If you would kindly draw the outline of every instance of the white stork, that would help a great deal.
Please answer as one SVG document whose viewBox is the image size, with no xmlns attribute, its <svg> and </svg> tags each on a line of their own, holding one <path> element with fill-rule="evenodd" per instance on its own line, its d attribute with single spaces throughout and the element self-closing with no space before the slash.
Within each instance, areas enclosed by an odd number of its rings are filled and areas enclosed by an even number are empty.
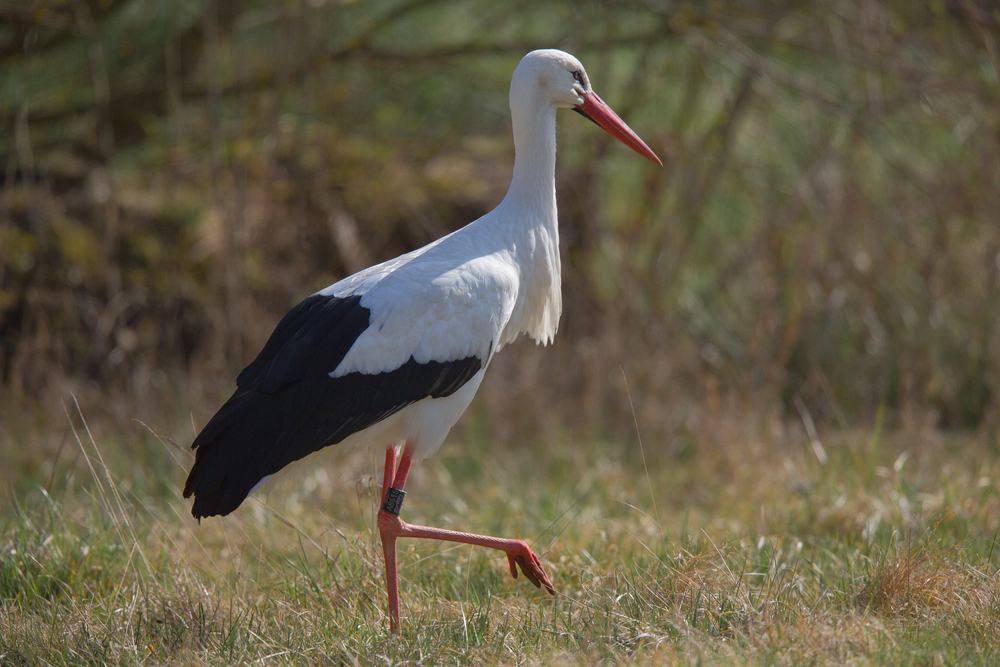
<svg viewBox="0 0 1000 667">
<path fill-rule="evenodd" d="M 192 513 L 195 518 L 230 514 L 273 473 L 323 447 L 386 446 L 383 493 L 378 525 L 384 552 L 391 632 L 399 629 L 399 604 L 395 544 L 398 537 L 430 538 L 483 546 L 505 551 L 513 578 L 519 568 L 534 585 L 555 592 L 538 559 L 525 542 L 406 524 L 398 517 L 410 466 L 435 452 L 474 397 L 493 355 L 524 333 L 542 345 L 554 339 L 561 310 L 560 269 L 555 184 L 556 108 L 570 108 L 581 113 L 638 153 L 662 164 L 640 138 L 594 93 L 580 61 L 560 50 L 538 50 L 525 55 L 514 72 L 509 97 L 515 146 L 513 178 L 507 195 L 492 212 L 424 247 L 356 273 L 308 297 L 286 313 L 257 357 L 237 378 L 237 389 L 194 440 L 196 459 L 184 489 L 184 498 L 194 495 Z"/>
</svg>

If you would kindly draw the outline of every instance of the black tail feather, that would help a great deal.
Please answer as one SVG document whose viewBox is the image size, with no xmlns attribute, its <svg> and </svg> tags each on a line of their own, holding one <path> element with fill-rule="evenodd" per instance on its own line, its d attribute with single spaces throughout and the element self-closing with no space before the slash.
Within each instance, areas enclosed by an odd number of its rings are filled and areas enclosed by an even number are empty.
<svg viewBox="0 0 1000 667">
<path fill-rule="evenodd" d="M 259 404 L 266 395 L 237 391 L 196 438 L 192 446 L 196 453 L 195 463 L 188 476 L 183 493 L 184 498 L 195 496 L 191 514 L 197 518 L 229 514 L 239 506 L 257 483 L 267 475 L 265 463 L 260 455 L 263 448 L 280 437 L 280 425 L 261 417 L 267 409 Z"/>
</svg>

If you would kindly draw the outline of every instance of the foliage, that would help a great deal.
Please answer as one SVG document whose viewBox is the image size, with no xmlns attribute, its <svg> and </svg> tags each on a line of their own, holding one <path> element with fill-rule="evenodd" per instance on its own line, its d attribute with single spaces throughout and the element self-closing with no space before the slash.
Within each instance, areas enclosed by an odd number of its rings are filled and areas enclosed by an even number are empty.
<svg viewBox="0 0 1000 667">
<path fill-rule="evenodd" d="M 106 396 L 143 397 L 176 411 L 195 407 L 199 423 L 289 305 L 351 271 L 429 241 L 489 210 L 502 196 L 512 158 L 506 106 L 508 78 L 519 57 L 530 48 L 558 45 L 582 57 L 597 88 L 664 159 L 665 169 L 652 168 L 572 116 L 561 119 L 559 181 L 566 307 L 560 340 L 543 355 L 525 348 L 501 358 L 484 388 L 482 406 L 512 433 L 571 422 L 581 429 L 625 433 L 632 422 L 619 367 L 636 390 L 639 422 L 668 441 L 683 436 L 701 403 L 718 407 L 731 400 L 796 417 L 805 409 L 820 425 L 872 419 L 881 405 L 892 423 L 1000 427 L 1000 224 L 1000 129 L 996 3 L 986 0 L 741 3 L 668 2 L 488 3 L 481 0 L 271 3 L 257 1 L 37 0 L 0 6 L 0 126 L 0 390 L 17 405 L 40 399 L 50 413 L 65 398 L 67 381 L 91 407 Z M 190 403 L 176 404 L 161 371 L 200 387 Z"/>
</svg>

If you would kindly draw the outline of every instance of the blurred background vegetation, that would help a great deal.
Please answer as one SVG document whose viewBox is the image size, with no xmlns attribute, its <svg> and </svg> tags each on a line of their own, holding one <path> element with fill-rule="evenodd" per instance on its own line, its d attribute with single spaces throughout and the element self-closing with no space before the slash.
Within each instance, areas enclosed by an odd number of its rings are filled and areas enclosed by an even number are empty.
<svg viewBox="0 0 1000 667">
<path fill-rule="evenodd" d="M 567 428 L 574 434 L 634 434 L 633 405 L 642 435 L 655 447 L 680 452 L 696 424 L 735 412 L 841 428 L 885 418 L 890 425 L 998 430 L 1000 412 L 1000 5 L 996 0 L 708 2 L 657 0 L 498 3 L 479 0 L 285 0 L 30 0 L 0 3 L 0 414 L 6 454 L 22 446 L 17 430 L 66 424 L 62 406 L 72 392 L 91 413 L 123 426 L 138 418 L 166 430 L 207 421 L 283 313 L 299 299 L 360 268 L 424 244 L 492 209 L 506 190 L 513 158 L 507 101 L 510 74 L 524 52 L 556 46 L 580 57 L 596 89 L 664 160 L 657 169 L 572 114 L 560 115 L 558 181 L 565 305 L 559 338 L 549 350 L 522 343 L 498 357 L 475 408 L 498 439 Z"/>
</svg>

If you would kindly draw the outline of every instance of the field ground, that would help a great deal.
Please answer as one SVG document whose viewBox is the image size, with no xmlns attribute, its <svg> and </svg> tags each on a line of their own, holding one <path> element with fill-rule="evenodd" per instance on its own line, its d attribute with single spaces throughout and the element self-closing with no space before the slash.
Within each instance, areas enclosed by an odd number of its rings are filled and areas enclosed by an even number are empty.
<svg viewBox="0 0 1000 667">
<path fill-rule="evenodd" d="M 488 442 L 474 415 L 412 478 L 404 517 L 411 522 L 526 538 L 537 549 L 559 592 L 554 598 L 507 574 L 503 557 L 477 549 L 401 541 L 403 629 L 399 638 L 387 635 L 380 551 L 374 527 L 377 457 L 364 453 L 290 475 L 230 517 L 195 523 L 180 495 L 188 453 L 147 433 L 131 444 L 91 439 L 82 423 L 76 425 L 58 463 L 38 466 L 37 478 L 6 489 L 9 501 L 0 514 L 0 658 L 1 664 L 582 664 L 996 664 L 1000 659 L 1000 556 L 995 548 L 1000 521 L 1000 457 L 989 436 L 932 432 L 842 432 L 811 440 L 796 424 L 709 423 L 668 443 L 627 443 L 565 438 L 500 447 Z"/>
</svg>

